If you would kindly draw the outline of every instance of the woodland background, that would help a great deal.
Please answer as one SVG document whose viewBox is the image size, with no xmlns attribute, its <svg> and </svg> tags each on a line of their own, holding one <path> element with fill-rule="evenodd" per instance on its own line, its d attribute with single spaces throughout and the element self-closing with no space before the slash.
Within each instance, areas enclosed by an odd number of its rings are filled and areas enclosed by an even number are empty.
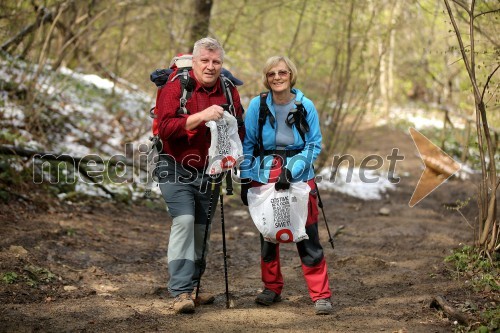
<svg viewBox="0 0 500 333">
<path fill-rule="evenodd" d="M 227 55 L 224 65 L 246 83 L 239 89 L 245 103 L 263 89 L 260 79 L 262 65 L 269 56 L 283 54 L 292 58 L 300 68 L 298 85 L 315 103 L 321 115 L 327 153 L 342 153 L 347 150 L 363 117 L 368 114 L 389 117 L 390 111 L 402 106 L 414 106 L 428 111 L 446 109 L 467 118 L 474 119 L 473 95 L 451 24 L 442 1 L 411 0 L 295 1 L 272 0 L 199 1 L 1 1 L 0 38 L 2 50 L 36 64 L 50 64 L 54 70 L 62 66 L 80 71 L 98 74 L 116 81 L 121 78 L 154 96 L 155 89 L 148 76 L 154 69 L 167 67 L 172 57 L 178 53 L 190 51 L 194 41 L 205 35 L 214 36 L 222 42 Z M 475 21 L 477 65 L 475 70 L 479 83 L 483 83 L 498 63 L 499 49 L 498 0 L 475 1 L 475 13 L 482 13 Z M 493 77 L 486 94 L 490 126 L 499 127 L 498 79 Z M 453 3 L 457 21 L 467 40 L 468 18 L 457 4 Z"/>
<path fill-rule="evenodd" d="M 335 264 L 345 276 L 345 291 L 354 290 L 361 311 L 353 318 L 349 292 L 340 293 L 337 329 L 345 332 L 355 320 L 368 327 L 392 327 L 385 321 L 406 322 L 426 328 L 455 327 L 456 332 L 500 329 L 498 258 L 500 231 L 498 220 L 500 97 L 500 0 L 354 0 L 348 1 L 326 0 L 166 0 L 160 1 L 138 0 L 0 0 L 0 222 L 6 236 L 0 244 L 1 272 L 0 299 L 10 305 L 0 309 L 0 323 L 4 320 L 14 332 L 21 328 L 39 329 L 39 307 L 57 297 L 62 302 L 88 302 L 90 311 L 95 303 L 106 308 L 105 298 L 115 292 L 127 299 L 126 286 L 142 276 L 121 280 L 114 264 L 122 258 L 135 270 L 135 260 L 156 271 L 139 287 L 147 291 L 162 282 L 165 267 L 157 264 L 162 258 L 157 244 L 149 243 L 155 232 L 149 223 L 153 219 L 163 232 L 164 207 L 134 217 L 136 204 L 155 208 L 153 201 L 140 201 L 144 189 L 125 179 L 123 184 L 92 176 L 92 166 L 75 165 L 74 156 L 94 154 L 105 158 L 122 153 L 127 143 L 136 148 L 150 137 L 149 109 L 155 103 L 156 87 L 148 78 L 154 69 L 167 67 L 175 54 L 190 52 L 194 41 L 206 36 L 218 38 L 226 52 L 224 66 L 245 83 L 238 89 L 244 106 L 263 89 L 260 70 L 268 56 L 287 55 L 297 64 L 299 72 L 297 87 L 313 100 L 320 116 L 324 147 L 317 166 L 335 171 L 332 156 L 346 154 L 389 154 L 392 147 L 411 147 L 402 176 L 417 182 L 421 170 L 416 150 L 408 140 L 408 128 L 423 120 L 427 125 L 421 132 L 463 165 L 469 184 L 455 183 L 436 196 L 446 204 L 435 200 L 409 213 L 406 196 L 415 188 L 405 183 L 395 190 L 395 197 L 361 203 L 327 195 L 327 213 L 358 226 L 344 236 L 347 241 Z M 434 322 L 433 314 L 411 301 L 418 294 L 420 302 L 432 292 L 433 278 L 438 276 L 443 287 L 451 277 L 437 270 L 430 273 L 414 262 L 413 239 L 425 239 L 419 250 L 426 250 L 436 243 L 439 249 L 449 246 L 454 239 L 473 239 L 474 246 L 463 246 L 446 259 L 454 265 L 456 276 L 472 281 L 473 291 L 457 282 L 450 283 L 450 295 L 458 295 L 463 311 L 475 315 L 475 320 L 464 320 L 457 329 L 454 323 Z M 112 331 L 119 325 L 145 330 L 177 324 L 154 292 L 146 292 L 146 299 L 156 305 L 152 308 L 140 297 L 117 302 L 115 312 L 101 318 L 98 328 Z M 402 314 L 394 320 L 394 310 L 376 305 L 382 312 L 376 326 L 365 314 L 365 305 L 383 293 L 391 285 L 390 292 L 404 296 Z M 112 204 L 85 196 L 82 183 L 51 182 L 68 176 L 68 168 L 59 169 L 60 162 L 77 167 L 74 171 L 114 200 Z M 374 283 L 373 298 L 365 299 L 366 291 L 350 274 L 364 268 L 360 276 L 389 271 L 388 267 L 398 268 L 381 283 Z M 88 329 L 94 322 L 74 321 L 74 313 L 62 313 L 56 306 L 47 308 L 50 323 L 67 331 L 66 323 L 75 323 L 73 329 Z M 132 244 L 120 235 L 130 233 L 130 229 L 142 231 L 144 253 L 156 252 L 138 259 L 123 249 Z M 69 160 L 55 160 L 50 176 L 33 156 L 40 152 L 66 153 Z M 254 318 L 256 330 L 270 314 L 253 310 L 252 291 L 238 295 Z M 351 254 L 361 250 L 356 232 L 374 241 L 373 258 Z M 393 279 L 406 274 L 414 276 L 415 289 L 407 295 Z M 241 253 L 252 245 L 250 224 L 239 231 Z M 304 325 L 295 329 L 308 329 L 301 306 L 291 301 L 293 316 Z M 103 291 L 92 287 L 105 277 L 120 287 Z M 421 252 L 425 268 L 435 265 L 436 251 Z M 471 234 L 462 232 L 442 210 L 452 211 Z M 412 263 L 410 272 L 392 263 L 403 258 Z M 103 236 L 111 256 L 100 263 Z M 32 181 L 41 174 L 52 181 L 39 186 Z M 114 224 L 117 214 L 124 214 L 130 225 Z M 26 221 L 40 216 L 40 231 Z M 107 169 L 120 168 L 112 159 L 103 161 Z M 382 203 L 396 210 L 392 213 L 378 211 Z M 238 282 L 242 287 L 255 281 L 244 276 Z M 320 326 L 327 331 L 333 324 L 325 319 Z M 68 268 L 53 259 L 59 255 L 63 263 L 79 269 Z M 379 268 L 357 263 L 382 263 Z M 33 318 L 28 324 L 23 321 L 30 312 Z M 388 228 L 386 214 L 394 215 Z M 241 263 L 240 272 L 252 266 Z M 384 249 L 402 246 L 387 254 Z M 474 294 L 474 308 L 467 298 Z M 89 255 L 81 255 L 86 244 Z M 133 317 L 146 314 L 145 321 Z M 366 229 L 365 218 L 370 222 L 371 229 Z M 103 221 L 95 227 L 96 216 Z M 224 313 L 213 318 L 225 320 Z M 114 322 L 109 319 L 127 316 Z"/>
</svg>

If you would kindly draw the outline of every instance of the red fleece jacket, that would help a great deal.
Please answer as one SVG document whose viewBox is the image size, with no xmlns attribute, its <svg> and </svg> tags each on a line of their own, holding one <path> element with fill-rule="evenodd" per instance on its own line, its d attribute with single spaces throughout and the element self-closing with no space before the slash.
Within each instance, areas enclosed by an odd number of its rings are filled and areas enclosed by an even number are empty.
<svg viewBox="0 0 500 333">
<path fill-rule="evenodd" d="M 179 99 L 181 95 L 181 90 L 180 79 L 176 80 L 167 84 L 158 92 L 157 111 L 159 134 L 163 144 L 163 153 L 168 154 L 174 158 L 177 162 L 187 166 L 199 169 L 203 169 L 206 165 L 208 161 L 208 151 L 211 141 L 210 131 L 203 121 L 199 126 L 192 130 L 186 130 L 185 127 L 188 115 L 176 115 L 179 108 Z M 207 92 L 194 77 L 192 71 L 189 72 L 191 78 L 196 82 L 196 86 L 191 96 L 187 102 L 186 107 L 190 114 L 195 114 L 215 104 L 219 105 L 228 103 L 225 98 L 223 89 L 219 78 L 215 86 Z M 232 95 L 237 118 L 242 118 L 243 110 L 237 89 L 232 88 Z M 244 138 L 244 127 L 242 126 L 239 131 L 240 139 Z"/>
</svg>

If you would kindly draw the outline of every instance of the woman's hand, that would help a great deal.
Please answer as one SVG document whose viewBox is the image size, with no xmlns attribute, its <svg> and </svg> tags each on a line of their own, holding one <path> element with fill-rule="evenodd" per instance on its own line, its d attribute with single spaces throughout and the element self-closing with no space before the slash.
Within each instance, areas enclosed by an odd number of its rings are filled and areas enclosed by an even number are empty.
<svg viewBox="0 0 500 333">
<path fill-rule="evenodd" d="M 290 183 L 292 179 L 292 175 L 290 170 L 286 168 L 284 168 L 281 173 L 279 177 L 277 182 L 275 184 L 275 189 L 278 190 L 288 190 L 290 187 Z"/>
<path fill-rule="evenodd" d="M 248 191 L 250 187 L 251 180 L 247 178 L 243 178 L 242 180 L 241 178 L 241 190 L 240 197 L 242 201 L 242 203 L 246 206 L 248 206 L 248 201 L 247 194 L 248 196 Z"/>
</svg>

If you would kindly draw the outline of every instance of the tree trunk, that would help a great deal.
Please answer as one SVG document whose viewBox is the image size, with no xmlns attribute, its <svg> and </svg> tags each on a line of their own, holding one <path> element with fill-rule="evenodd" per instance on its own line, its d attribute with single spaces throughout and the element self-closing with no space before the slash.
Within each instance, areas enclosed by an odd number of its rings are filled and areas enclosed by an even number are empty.
<svg viewBox="0 0 500 333">
<path fill-rule="evenodd" d="M 191 53 L 194 44 L 196 41 L 204 37 L 209 36 L 209 31 L 211 12 L 213 0 L 194 0 L 194 6 L 193 21 L 190 30 L 190 42 L 189 46 L 191 49 Z"/>
<path fill-rule="evenodd" d="M 493 75 L 500 67 L 498 64 L 489 76 L 483 88 L 483 92 L 480 91 L 475 71 L 474 18 L 475 1 L 473 0 L 469 8 L 464 4 L 459 4 L 467 13 L 469 17 L 469 33 L 470 39 L 469 52 L 466 52 L 461 33 L 456 22 L 448 0 L 444 0 L 445 5 L 456 35 L 463 61 L 468 74 L 473 89 L 476 115 L 476 123 L 478 146 L 480 154 L 482 171 L 478 197 L 479 214 L 478 218 L 479 226 L 479 235 L 478 244 L 480 248 L 488 253 L 492 253 L 498 246 L 499 238 L 498 240 L 497 200 L 498 180 L 495 162 L 496 144 L 494 146 L 490 131 L 484 101 L 484 94 Z M 488 166 L 487 159 L 489 160 Z"/>
</svg>

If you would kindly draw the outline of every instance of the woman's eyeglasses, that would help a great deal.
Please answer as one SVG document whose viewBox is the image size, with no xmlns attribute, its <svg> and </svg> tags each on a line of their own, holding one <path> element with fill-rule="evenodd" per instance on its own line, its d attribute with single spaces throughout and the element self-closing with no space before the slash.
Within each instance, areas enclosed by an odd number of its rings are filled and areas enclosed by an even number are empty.
<svg viewBox="0 0 500 333">
<path fill-rule="evenodd" d="M 285 70 L 281 70 L 277 71 L 271 72 L 266 73 L 266 77 L 269 79 L 273 78 L 277 75 L 281 78 L 287 78 L 290 73 L 289 71 Z"/>
</svg>

